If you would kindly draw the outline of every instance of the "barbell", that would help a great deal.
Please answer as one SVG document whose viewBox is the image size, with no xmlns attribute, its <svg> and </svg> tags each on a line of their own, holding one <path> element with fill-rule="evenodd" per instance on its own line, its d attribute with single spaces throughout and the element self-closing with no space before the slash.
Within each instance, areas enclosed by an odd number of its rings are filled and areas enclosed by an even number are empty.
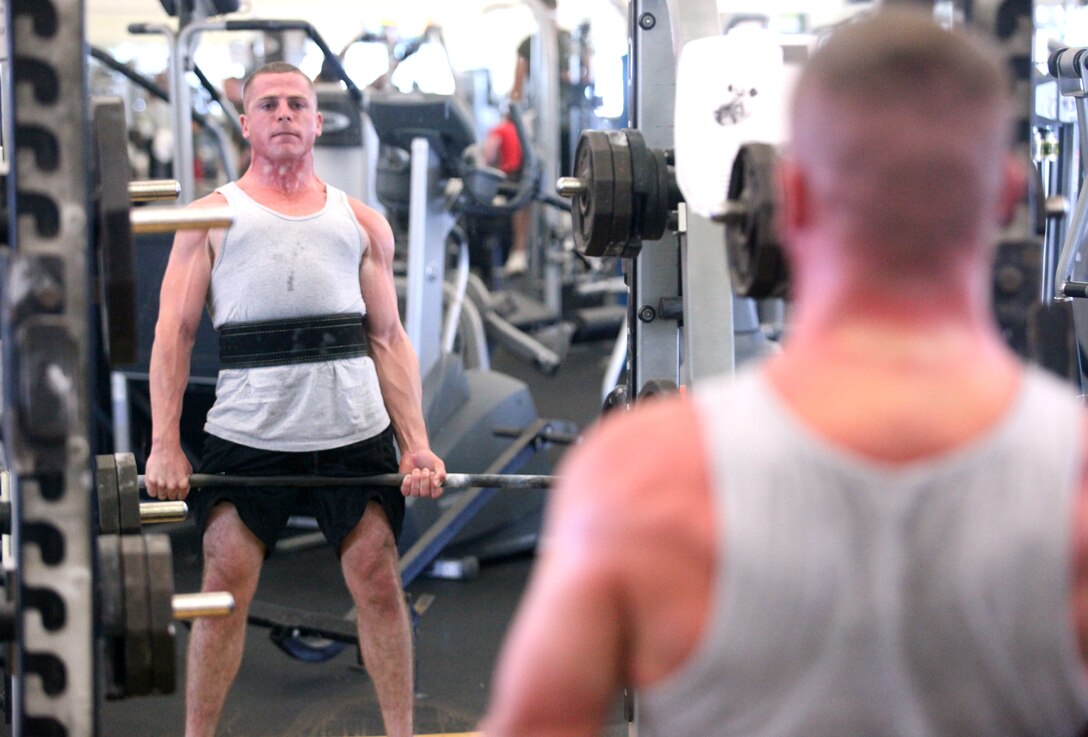
<svg viewBox="0 0 1088 737">
<path fill-rule="evenodd" d="M 559 195 L 572 199 L 573 235 L 578 252 L 590 257 L 636 257 L 643 240 L 660 240 L 668 226 L 670 212 L 675 211 L 681 199 L 671 164 L 672 152 L 650 148 L 638 129 L 624 129 L 617 131 L 583 131 L 575 151 L 574 176 L 560 178 L 556 184 Z"/>
<path fill-rule="evenodd" d="M 143 525 L 149 524 L 185 521 L 188 509 L 184 502 L 140 502 L 139 487 L 136 482 L 136 466 L 134 454 L 128 453 L 97 455 L 95 475 L 98 513 L 98 534 L 132 534 L 140 532 Z"/>
<path fill-rule="evenodd" d="M 236 487 L 324 487 L 367 486 L 400 487 L 406 474 L 390 473 L 376 475 L 344 477 L 307 475 L 256 476 L 217 474 L 193 474 L 189 476 L 189 488 Z M 443 487 L 452 489 L 491 488 L 518 490 L 548 489 L 554 486 L 557 477 L 546 475 L 484 474 L 469 474 L 447 473 Z M 145 477 L 141 474 L 138 478 L 139 488 L 145 488 Z"/>
<path fill-rule="evenodd" d="M 234 611 L 234 597 L 227 592 L 174 593 L 171 542 L 167 535 L 140 535 L 139 526 L 153 522 L 183 521 L 188 510 L 184 502 L 139 502 L 139 493 L 134 484 L 126 484 L 123 492 L 117 483 L 116 465 L 129 469 L 129 458 L 106 455 L 96 457 L 99 474 L 97 486 L 100 524 L 97 539 L 97 582 L 96 615 L 105 656 L 106 698 L 117 699 L 154 693 L 173 694 L 176 679 L 174 621 L 228 615 Z M 0 499 L 0 532 L 11 533 L 11 502 Z M 14 636 L 14 622 L 2 621 L 15 615 L 13 609 L 0 612 L 1 641 Z M 120 508 L 125 509 L 125 531 L 120 530 Z M 7 471 L 1 471 L 0 484 L 7 486 Z M 5 585 L 9 597 L 14 588 Z M 54 609 L 45 607 L 47 618 Z"/>
<path fill-rule="evenodd" d="M 571 198 L 574 239 L 579 252 L 591 257 L 636 257 L 643 241 L 659 240 L 668 228 L 670 215 L 682 200 L 673 168 L 672 151 L 650 148 L 638 130 L 626 129 L 618 131 L 583 131 L 575 153 L 574 176 L 559 178 L 556 186 L 560 195 Z M 734 161 L 723 211 L 713 219 L 725 224 L 725 240 L 734 292 L 739 296 L 756 298 L 783 297 L 788 293 L 789 275 L 776 227 L 777 195 L 775 181 L 777 150 L 769 144 L 748 143 L 741 146 Z"/>
</svg>

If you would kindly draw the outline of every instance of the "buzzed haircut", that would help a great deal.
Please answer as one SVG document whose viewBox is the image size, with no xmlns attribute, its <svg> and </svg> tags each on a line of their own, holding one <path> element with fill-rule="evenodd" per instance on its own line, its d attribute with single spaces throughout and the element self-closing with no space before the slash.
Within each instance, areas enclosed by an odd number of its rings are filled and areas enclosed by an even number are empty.
<svg viewBox="0 0 1088 737">
<path fill-rule="evenodd" d="M 914 249 L 928 241 L 944 243 L 972 237 L 991 216 L 1001 185 L 1011 130 L 1008 78 L 993 49 L 973 34 L 941 28 L 929 13 L 900 6 L 882 10 L 837 31 L 812 55 L 797 82 L 790 119 L 792 156 L 813 175 L 815 196 L 844 215 L 861 239 Z"/>
<path fill-rule="evenodd" d="M 274 62 L 270 62 L 259 67 L 253 71 L 244 79 L 242 91 L 243 109 L 245 109 L 247 98 L 246 96 L 249 88 L 254 79 L 261 75 L 276 74 L 286 74 L 290 73 L 297 74 L 305 80 L 312 94 L 316 94 L 316 89 L 311 79 L 296 66 L 287 62 L 278 61 Z"/>
</svg>

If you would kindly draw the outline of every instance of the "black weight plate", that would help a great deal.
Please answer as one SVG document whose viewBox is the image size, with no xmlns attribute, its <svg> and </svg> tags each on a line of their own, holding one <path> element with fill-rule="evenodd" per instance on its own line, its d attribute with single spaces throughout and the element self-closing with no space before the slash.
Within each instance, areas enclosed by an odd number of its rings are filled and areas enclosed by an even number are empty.
<svg viewBox="0 0 1088 737">
<path fill-rule="evenodd" d="M 120 529 L 121 534 L 137 534 L 141 531 L 140 508 L 139 510 L 140 496 L 138 472 L 134 455 L 130 453 L 115 454 L 115 460 L 117 468 L 117 477 Z"/>
<path fill-rule="evenodd" d="M 611 239 L 612 220 L 616 194 L 612 149 L 606 132 L 594 132 L 587 138 L 590 144 L 588 148 L 590 195 L 592 199 L 592 217 L 590 221 L 591 229 L 587 236 L 587 255 L 598 256 L 605 256 Z"/>
<path fill-rule="evenodd" d="M 174 580 L 170 539 L 167 535 L 153 534 L 144 536 L 147 553 L 148 575 L 148 592 L 150 608 L 150 630 L 152 661 L 152 687 L 156 694 L 173 694 L 176 688 L 177 675 L 173 609 Z"/>
<path fill-rule="evenodd" d="M 592 199 L 590 189 L 592 182 L 592 163 L 589 151 L 590 146 L 589 137 L 590 131 L 584 131 L 580 137 L 575 152 L 575 156 L 572 175 L 583 182 L 585 189 L 577 194 L 572 199 L 572 224 L 573 234 L 577 250 L 581 253 L 586 253 L 587 236 L 592 230 L 592 209 L 595 204 Z"/>
<path fill-rule="evenodd" d="M 636 129 L 625 129 L 631 162 L 632 182 L 632 238 L 638 240 L 648 239 L 655 240 L 655 238 L 647 237 L 645 223 L 649 214 L 647 206 L 651 185 L 652 158 L 641 132 Z"/>
<path fill-rule="evenodd" d="M 124 644 L 125 622 L 125 607 L 122 558 L 120 551 L 120 537 L 114 533 L 97 536 L 98 554 L 97 580 L 98 612 L 98 629 L 103 645 L 102 651 L 107 675 L 104 694 L 107 699 L 119 699 L 125 696 L 124 678 L 125 666 Z"/>
<path fill-rule="evenodd" d="M 150 607 L 148 591 L 147 553 L 143 535 L 123 535 L 119 537 L 123 562 L 123 574 L 125 597 L 125 623 L 124 650 L 125 672 L 124 684 L 126 696 L 148 695 L 152 689 L 152 657 L 150 627 Z"/>
<path fill-rule="evenodd" d="M 626 245 L 632 237 L 633 225 L 632 218 L 634 194 L 631 156 L 626 131 L 613 131 L 609 136 L 613 169 L 613 210 L 609 242 L 606 253 L 609 256 L 623 256 Z"/>
<path fill-rule="evenodd" d="M 725 229 L 726 243 L 734 292 L 739 296 L 757 298 L 785 296 L 788 286 L 788 271 L 777 235 L 774 174 L 777 154 L 773 146 L 760 143 L 748 143 L 740 148 L 733 165 L 728 192 L 728 200 L 741 215 L 728 222 Z"/>
<path fill-rule="evenodd" d="M 95 167 L 95 241 L 100 284 L 99 288 L 109 359 L 115 364 L 135 362 L 137 339 L 136 328 L 135 259 L 129 212 L 130 204 L 128 189 L 132 168 L 128 157 L 127 124 L 121 98 L 102 98 L 94 101 L 93 124 Z"/>
<path fill-rule="evenodd" d="M 586 184 L 586 191 L 576 196 L 572 203 L 573 226 L 575 242 L 579 252 L 586 256 L 597 257 L 604 255 L 611 235 L 611 229 L 614 194 L 612 155 L 607 133 L 596 131 L 583 131 L 576 152 L 574 175 Z"/>
<path fill-rule="evenodd" d="M 671 209 L 669 198 L 669 172 L 666 156 L 663 150 L 657 149 L 648 149 L 648 159 L 650 183 L 644 220 L 644 239 L 649 240 L 656 240 L 662 237 L 668 225 L 669 213 Z"/>
<path fill-rule="evenodd" d="M 116 464 L 114 456 L 109 454 L 96 455 L 96 489 L 98 513 L 98 535 L 114 535 L 119 533 L 121 528 L 120 521 L 119 494 Z"/>
</svg>

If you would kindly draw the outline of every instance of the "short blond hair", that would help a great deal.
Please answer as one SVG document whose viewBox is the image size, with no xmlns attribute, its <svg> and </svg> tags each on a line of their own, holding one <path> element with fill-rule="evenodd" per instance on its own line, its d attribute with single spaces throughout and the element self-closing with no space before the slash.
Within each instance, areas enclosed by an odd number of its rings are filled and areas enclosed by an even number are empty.
<svg viewBox="0 0 1088 737">
<path fill-rule="evenodd" d="M 252 71 L 243 81 L 242 93 L 243 111 L 247 105 L 247 95 L 249 88 L 252 83 L 258 76 L 274 74 L 297 74 L 305 80 L 311 93 L 316 97 L 316 89 L 312 80 L 295 65 L 285 62 L 278 61 L 265 64 Z"/>
<path fill-rule="evenodd" d="M 994 49 L 974 34 L 944 29 L 934 21 L 931 12 L 899 7 L 882 10 L 836 31 L 808 62 L 798 81 L 791 111 L 791 157 L 812 175 L 814 197 L 837 214 L 861 241 L 878 242 L 903 252 L 908 248 L 917 256 L 919 244 L 964 241 L 981 232 L 1000 190 L 1012 132 L 1007 74 Z"/>
</svg>

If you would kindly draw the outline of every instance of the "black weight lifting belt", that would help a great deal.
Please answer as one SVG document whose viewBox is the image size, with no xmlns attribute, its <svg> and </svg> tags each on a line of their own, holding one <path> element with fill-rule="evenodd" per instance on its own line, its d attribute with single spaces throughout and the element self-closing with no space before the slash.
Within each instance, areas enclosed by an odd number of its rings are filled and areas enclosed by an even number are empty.
<svg viewBox="0 0 1088 737">
<path fill-rule="evenodd" d="M 334 314 L 299 318 L 224 324 L 219 328 L 220 367 L 233 369 L 320 362 L 368 355 L 368 346 L 365 315 L 357 314 Z"/>
</svg>

